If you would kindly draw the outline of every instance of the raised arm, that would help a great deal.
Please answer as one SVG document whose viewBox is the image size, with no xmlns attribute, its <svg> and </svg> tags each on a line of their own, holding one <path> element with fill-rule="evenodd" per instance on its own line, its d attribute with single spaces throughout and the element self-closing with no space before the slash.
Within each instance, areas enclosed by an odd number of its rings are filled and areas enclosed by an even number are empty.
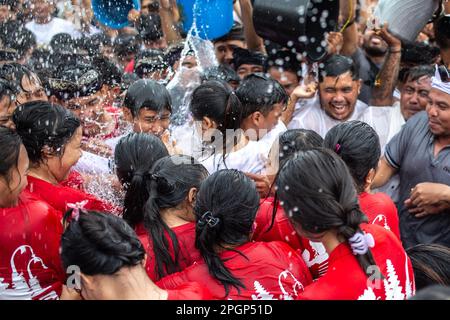
<svg viewBox="0 0 450 320">
<path fill-rule="evenodd" d="M 340 16 L 343 27 L 341 31 L 343 35 L 343 46 L 341 52 L 341 54 L 348 56 L 352 56 L 358 48 L 358 35 L 357 26 L 355 23 L 355 16 L 356 0 L 340 0 Z"/>
<path fill-rule="evenodd" d="M 381 187 L 382 186 L 386 184 L 397 171 L 397 169 L 393 168 L 387 161 L 384 156 L 382 157 L 379 162 L 379 166 L 378 166 L 374 180 L 372 183 L 371 187 L 372 189 Z"/>
<path fill-rule="evenodd" d="M 263 39 L 257 35 L 253 22 L 253 9 L 252 5 L 251 0 L 239 0 L 241 11 L 241 17 L 243 25 L 245 37 L 248 49 L 251 51 L 257 51 L 266 54 L 266 50 L 265 48 Z"/>
<path fill-rule="evenodd" d="M 370 105 L 375 106 L 391 106 L 394 102 L 393 95 L 398 77 L 400 66 L 402 44 L 400 40 L 396 38 L 387 30 L 388 26 L 386 22 L 382 29 L 378 30 L 377 34 L 383 38 L 389 46 L 388 53 L 380 72 L 377 77 L 374 88 L 372 90 L 371 100 Z"/>
</svg>

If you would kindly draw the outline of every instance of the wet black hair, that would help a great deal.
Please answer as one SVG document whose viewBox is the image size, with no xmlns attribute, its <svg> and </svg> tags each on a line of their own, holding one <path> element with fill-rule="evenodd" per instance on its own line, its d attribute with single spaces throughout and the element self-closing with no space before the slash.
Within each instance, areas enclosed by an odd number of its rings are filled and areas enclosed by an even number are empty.
<svg viewBox="0 0 450 320">
<path fill-rule="evenodd" d="M 0 38 L 3 43 L 4 47 L 15 50 L 17 54 L 16 59 L 20 59 L 24 57 L 26 53 L 37 45 L 36 39 L 34 34 L 23 26 L 12 20 L 7 22 L 3 29 L 3 34 L 0 34 Z"/>
<path fill-rule="evenodd" d="M 435 38 L 436 42 L 442 51 L 442 48 L 443 50 L 450 49 L 450 16 L 446 15 L 443 15 L 435 21 L 434 29 L 435 31 Z"/>
<path fill-rule="evenodd" d="M 250 74 L 246 76 L 236 91 L 236 94 L 241 102 L 243 111 L 242 117 L 244 119 L 256 112 L 260 112 L 265 116 L 273 110 L 275 104 L 287 104 L 289 100 L 289 96 L 279 82 L 262 74 L 256 73 L 258 74 Z"/>
<path fill-rule="evenodd" d="M 272 67 L 276 68 L 280 68 L 285 71 L 288 71 L 293 73 L 300 79 L 302 75 L 302 70 L 301 63 L 299 62 L 296 54 L 290 51 L 284 50 L 277 50 L 275 54 L 270 54 L 266 62 L 265 69 L 266 73 Z"/>
<path fill-rule="evenodd" d="M 0 65 L 0 77 L 9 83 L 11 88 L 13 89 L 15 94 L 19 94 L 21 92 L 28 92 L 23 88 L 22 83 L 24 77 L 31 79 L 34 77 L 38 78 L 36 74 L 34 73 L 27 67 L 18 63 L 8 63 Z"/>
<path fill-rule="evenodd" d="M 220 37 L 213 40 L 214 43 L 224 41 L 237 40 L 241 41 L 245 41 L 245 38 L 243 26 L 239 23 L 235 22 L 231 29 L 228 33 L 223 36 Z"/>
<path fill-rule="evenodd" d="M 233 69 L 228 65 L 224 64 L 220 64 L 219 66 L 215 66 L 208 68 L 202 73 L 201 77 L 201 81 L 204 82 L 210 80 L 219 80 L 224 81 L 228 83 L 233 81 L 238 83 L 239 84 L 241 80 L 235 70 Z"/>
<path fill-rule="evenodd" d="M 119 34 L 114 41 L 113 48 L 114 53 L 118 57 L 123 57 L 129 55 L 127 54 L 136 53 L 139 51 L 139 45 L 137 40 L 135 36 L 127 34 Z"/>
<path fill-rule="evenodd" d="M 237 96 L 229 85 L 225 82 L 217 80 L 211 80 L 203 83 L 194 90 L 191 97 L 190 110 L 195 121 L 202 121 L 205 116 L 217 123 L 217 129 L 222 135 L 222 140 L 219 145 L 222 149 L 224 158 L 227 150 L 238 142 L 235 139 L 241 126 L 242 116 L 242 106 Z M 227 134 L 227 130 L 234 130 L 231 137 Z M 206 142 L 209 143 L 219 143 L 216 141 Z"/>
<path fill-rule="evenodd" d="M 427 65 L 421 65 L 410 68 L 404 68 L 400 70 L 398 79 L 403 83 L 415 81 L 419 80 L 421 78 L 426 76 L 431 78 L 433 77 L 435 73 L 435 69 L 433 66 Z"/>
<path fill-rule="evenodd" d="M 11 179 L 11 169 L 17 168 L 20 151 L 20 147 L 22 143 L 20 136 L 14 131 L 8 128 L 0 126 L 0 147 L 2 151 L 0 154 L 0 175 L 9 183 Z"/>
<path fill-rule="evenodd" d="M 17 107 L 13 115 L 13 120 L 17 132 L 20 136 L 27 151 L 31 163 L 35 165 L 39 164 L 44 159 L 43 146 L 49 147 L 49 151 L 57 155 L 62 155 L 64 152 L 64 146 L 72 138 L 80 124 L 80 120 L 68 110 L 62 106 L 42 101 L 31 101 Z"/>
<path fill-rule="evenodd" d="M 0 5 L 9 6 L 10 6 L 11 9 L 15 9 L 17 4 L 18 4 L 18 1 L 16 0 L 0 0 Z"/>
<path fill-rule="evenodd" d="M 148 176 L 151 168 L 156 161 L 164 157 L 169 155 L 164 143 L 157 137 L 149 133 L 132 133 L 120 139 L 115 149 L 114 157 L 116 172 L 120 182 L 124 185 L 126 192 L 124 200 L 123 218 L 128 224 L 134 228 L 138 224 L 143 222 L 144 218 L 144 204 L 148 199 L 149 193 L 146 186 L 149 182 Z"/>
<path fill-rule="evenodd" d="M 14 91 L 11 87 L 8 81 L 4 80 L 5 79 L 0 78 L 0 101 L 6 96 L 11 104 L 12 100 L 13 102 L 14 95 Z"/>
<path fill-rule="evenodd" d="M 279 138 L 279 159 L 280 163 L 281 163 L 295 154 L 296 152 L 313 148 L 322 147 L 323 145 L 323 138 L 319 134 L 312 130 L 304 129 L 290 129 L 283 133 Z"/>
<path fill-rule="evenodd" d="M 340 123 L 329 130 L 324 140 L 324 146 L 337 153 L 345 162 L 354 180 L 358 193 L 363 192 L 366 181 L 366 177 L 371 169 L 376 169 L 381 155 L 380 141 L 377 133 L 371 126 L 364 122 L 354 120 Z"/>
<path fill-rule="evenodd" d="M 259 52 L 255 52 L 243 48 L 237 47 L 233 49 L 233 57 L 232 64 L 235 70 L 239 70 L 238 69 L 242 64 L 246 64 L 257 65 L 264 67 L 266 65 L 267 57 L 267 56 Z"/>
<path fill-rule="evenodd" d="M 157 112 L 161 112 L 165 109 L 172 113 L 172 101 L 169 93 L 165 86 L 153 80 L 147 79 L 142 79 L 131 84 L 127 91 L 124 101 L 124 106 L 130 110 L 133 117 L 137 117 L 139 115 L 139 111 L 143 108 Z"/>
<path fill-rule="evenodd" d="M 437 284 L 446 286 L 450 286 L 450 270 L 448 266 L 450 259 L 450 248 L 437 244 L 420 244 L 415 246 L 411 247 L 406 250 L 411 261 L 414 272 L 415 285 L 417 290 L 424 288 L 430 285 Z"/>
<path fill-rule="evenodd" d="M 165 37 L 162 30 L 161 19 L 159 15 L 155 13 L 151 13 L 147 15 L 140 15 L 139 19 L 138 19 L 136 24 L 136 28 L 139 33 L 139 39 L 145 42 L 150 41 L 155 41 L 159 39 Z"/>
<path fill-rule="evenodd" d="M 180 60 L 182 51 L 183 51 L 185 44 L 184 42 L 180 42 L 171 45 L 166 49 L 164 54 L 165 60 L 169 66 L 173 68 L 175 63 Z"/>
<path fill-rule="evenodd" d="M 450 300 L 450 286 L 434 285 L 432 285 L 417 291 L 415 295 L 408 300 Z"/>
<path fill-rule="evenodd" d="M 70 34 L 66 33 L 59 33 L 54 35 L 51 39 L 49 44 L 52 51 L 57 52 L 66 52 L 71 53 L 75 50 L 76 46 L 76 45 L 75 41 Z"/>
<path fill-rule="evenodd" d="M 141 78 L 143 78 L 145 74 L 151 72 L 159 70 L 165 70 L 168 66 L 164 58 L 164 54 L 161 50 L 153 49 L 148 49 L 140 52 L 137 57 L 134 69 L 134 72 Z"/>
<path fill-rule="evenodd" d="M 144 208 L 144 224 L 147 231 L 152 240 L 153 249 L 155 256 L 155 273 L 159 279 L 171 273 L 180 271 L 178 260 L 179 256 L 179 244 L 176 235 L 168 225 L 164 221 L 160 213 L 160 209 L 171 208 L 175 208 L 185 201 L 192 187 L 199 189 L 202 182 L 208 175 L 206 168 L 191 157 L 182 155 L 174 155 L 165 157 L 157 161 L 154 165 L 149 176 L 147 187 L 147 191 L 149 195 L 148 200 Z M 166 231 L 170 238 L 174 252 L 173 258 L 170 253 L 170 244 L 165 235 Z"/>
<path fill-rule="evenodd" d="M 362 232 L 360 224 L 368 221 L 366 215 L 361 211 L 354 183 L 345 163 L 333 151 L 323 148 L 317 148 L 299 152 L 292 158 L 288 160 L 280 170 L 276 179 L 277 189 L 276 193 L 287 216 L 294 226 L 299 225 L 303 231 L 316 234 L 335 229 L 339 235 L 348 240 L 358 232 Z M 369 248 L 366 254 L 356 256 L 361 267 L 367 276 L 374 276 L 370 271 L 369 266 L 377 266 Z M 374 277 L 383 277 L 380 271 Z"/>
<path fill-rule="evenodd" d="M 253 181 L 240 171 L 232 169 L 233 170 L 219 170 L 204 180 L 198 192 L 194 209 L 197 222 L 195 243 L 208 267 L 209 272 L 212 276 L 223 284 L 225 291 L 225 296 L 229 295 L 230 286 L 235 287 L 239 292 L 241 288 L 245 288 L 240 279 L 236 278 L 228 269 L 219 255 L 220 251 L 227 250 L 234 251 L 245 257 L 241 252 L 234 249 L 230 249 L 229 246 L 240 246 L 250 241 L 250 236 L 257 211 L 259 207 L 260 198 Z"/>
<path fill-rule="evenodd" d="M 326 60 L 319 64 L 319 82 L 322 83 L 325 77 L 338 77 L 348 72 L 351 74 L 352 80 L 359 80 L 359 74 L 357 64 L 350 58 L 345 56 L 339 55 L 332 55 L 326 59 Z"/>
<path fill-rule="evenodd" d="M 439 48 L 431 46 L 425 43 L 421 42 L 420 43 L 414 42 L 407 42 L 402 46 L 401 63 L 405 63 L 415 65 L 431 65 L 439 55 L 440 53 Z"/>
<path fill-rule="evenodd" d="M 66 270 L 69 266 L 78 266 L 82 273 L 90 276 L 99 275 L 111 275 L 116 273 L 123 267 L 127 267 L 136 266 L 144 260 L 145 256 L 145 251 L 141 242 L 132 228 L 121 218 L 111 214 L 92 211 L 80 210 L 78 219 L 72 217 L 73 211 L 71 208 L 65 215 L 64 220 L 64 224 L 68 223 L 67 227 L 61 237 L 61 258 L 63 266 Z"/>
<path fill-rule="evenodd" d="M 101 79 L 101 84 L 107 85 L 111 87 L 120 85 L 122 80 L 123 73 L 116 64 L 110 61 L 106 58 L 102 56 L 98 56 L 93 58 L 93 62 L 92 63 L 96 70 L 100 73 Z"/>
</svg>

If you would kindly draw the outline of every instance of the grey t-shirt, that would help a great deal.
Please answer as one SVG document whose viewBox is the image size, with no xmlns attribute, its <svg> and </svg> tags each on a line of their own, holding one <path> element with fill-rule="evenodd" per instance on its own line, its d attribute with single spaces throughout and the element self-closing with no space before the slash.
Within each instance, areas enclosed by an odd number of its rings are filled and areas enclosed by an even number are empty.
<svg viewBox="0 0 450 320">
<path fill-rule="evenodd" d="M 438 183 L 450 185 L 450 145 L 441 150 L 435 158 L 434 153 L 434 136 L 429 129 L 427 112 L 420 112 L 408 120 L 399 133 L 393 137 L 386 147 L 385 154 L 386 159 L 391 166 L 399 170 L 400 180 L 399 197 L 400 195 L 399 210 L 400 228 L 402 241 L 405 248 L 408 248 L 417 244 L 424 244 L 437 243 L 450 246 L 450 209 L 436 215 L 429 215 L 423 218 L 417 218 L 408 212 L 408 208 L 404 207 L 404 201 L 410 197 L 411 189 L 415 187 L 418 183 L 427 182 Z"/>
</svg>

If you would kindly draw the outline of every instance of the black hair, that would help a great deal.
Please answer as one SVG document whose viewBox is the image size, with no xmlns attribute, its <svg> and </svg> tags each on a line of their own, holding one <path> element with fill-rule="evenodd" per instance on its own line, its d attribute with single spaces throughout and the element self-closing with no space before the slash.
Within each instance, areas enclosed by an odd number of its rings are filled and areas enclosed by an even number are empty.
<svg viewBox="0 0 450 320">
<path fill-rule="evenodd" d="M 44 158 L 43 150 L 44 146 L 49 147 L 50 151 L 58 156 L 64 154 L 64 146 L 72 138 L 80 124 L 80 120 L 68 110 L 62 106 L 42 101 L 31 101 L 17 107 L 13 115 L 13 119 L 17 132 L 20 136 L 27 151 L 31 163 L 35 164 L 39 164 Z"/>
<path fill-rule="evenodd" d="M 140 52 L 137 57 L 134 69 L 134 72 L 141 78 L 143 78 L 145 74 L 151 72 L 159 70 L 165 70 L 168 66 L 164 58 L 164 54 L 161 50 L 153 49 L 148 49 Z"/>
<path fill-rule="evenodd" d="M 9 83 L 9 82 L 4 79 L 0 78 L 0 102 L 5 96 L 9 98 L 9 103 L 11 103 L 13 99 L 14 93 L 13 93 L 14 91 L 11 87 Z"/>
<path fill-rule="evenodd" d="M 146 178 L 150 171 L 153 165 L 157 160 L 169 155 L 164 143 L 157 137 L 149 133 L 131 133 L 119 140 L 115 150 L 114 157 L 116 172 L 120 182 L 125 186 L 126 193 L 124 199 L 123 218 L 130 226 L 135 227 L 144 220 L 144 205 L 148 198 L 149 194 L 146 185 L 150 182 Z"/>
<path fill-rule="evenodd" d="M 450 259 L 450 248 L 437 244 L 420 244 L 415 246 L 411 247 L 406 250 L 411 261 L 414 272 L 414 277 L 417 290 L 424 288 L 430 285 L 437 284 L 446 286 L 450 286 L 450 270 L 448 266 Z"/>
<path fill-rule="evenodd" d="M 0 126 L 0 147 L 2 151 L 0 155 L 0 176 L 4 177 L 9 184 L 11 178 L 10 174 L 13 167 L 17 168 L 20 151 L 20 147 L 22 143 L 20 136 L 14 131 L 8 128 Z"/>
<path fill-rule="evenodd" d="M 275 104 L 287 104 L 289 100 L 289 97 L 282 85 L 277 81 L 269 77 L 267 77 L 261 74 L 250 74 L 244 78 L 244 79 L 236 91 L 236 95 L 237 95 L 242 104 L 243 113 L 242 118 L 246 118 L 255 112 L 259 111 L 265 116 L 273 110 Z"/>
<path fill-rule="evenodd" d="M 162 30 L 161 21 L 160 15 L 155 13 L 151 13 L 147 15 L 141 15 L 137 21 L 136 28 L 139 33 L 139 39 L 145 42 L 150 41 L 155 41 L 163 37 L 164 35 Z"/>
<path fill-rule="evenodd" d="M 92 211 L 80 210 L 78 219 L 72 217 L 73 211 L 71 208 L 65 215 L 64 220 L 64 224 L 69 223 L 61 238 L 61 257 L 62 263 L 65 269 L 73 265 L 78 266 L 82 273 L 90 276 L 97 275 L 112 275 L 119 271 L 122 267 L 135 266 L 139 264 L 145 257 L 145 251 L 142 244 L 133 229 L 121 218 L 111 214 Z"/>
<path fill-rule="evenodd" d="M 274 54 L 270 54 L 268 57 L 265 68 L 266 72 L 272 67 L 276 68 L 280 68 L 285 71 L 289 71 L 295 74 L 297 78 L 301 78 L 302 74 L 302 70 L 301 63 L 298 61 L 297 54 L 290 51 L 282 50 L 277 50 Z"/>
<path fill-rule="evenodd" d="M 16 9 L 18 2 L 17 0 L 0 0 L 0 5 L 9 6 L 12 10 Z"/>
<path fill-rule="evenodd" d="M 107 85 L 111 87 L 120 85 L 122 80 L 123 72 L 119 68 L 119 67 L 104 57 L 102 56 L 98 56 L 93 58 L 93 65 L 100 74 L 101 78 L 101 83 Z"/>
<path fill-rule="evenodd" d="M 367 217 L 361 210 L 353 180 L 343 160 L 330 150 L 323 148 L 318 148 L 299 152 L 292 158 L 288 160 L 280 170 L 276 180 L 278 197 L 282 206 L 290 221 L 295 225 L 300 225 L 302 230 L 313 234 L 317 234 L 334 229 L 343 237 L 348 240 L 358 232 L 362 232 L 360 224 L 368 221 Z M 366 254 L 356 256 L 361 267 L 367 276 L 373 276 L 368 266 L 377 266 L 369 248 Z M 375 276 L 383 277 L 380 271 Z"/>
<path fill-rule="evenodd" d="M 219 80 L 224 81 L 228 83 L 232 81 L 236 82 L 239 84 L 241 80 L 235 70 L 230 67 L 230 66 L 225 64 L 221 64 L 221 65 L 208 68 L 202 73 L 201 78 L 202 82 L 204 82 L 210 80 Z"/>
<path fill-rule="evenodd" d="M 432 285 L 417 291 L 415 295 L 408 300 L 450 300 L 450 286 L 434 285 Z"/>
<path fill-rule="evenodd" d="M 137 41 L 135 36 L 127 34 L 119 34 L 116 38 L 113 45 L 113 50 L 116 56 L 118 57 L 122 57 L 126 56 L 131 53 L 135 53 L 139 51 L 139 46 L 138 41 Z"/>
<path fill-rule="evenodd" d="M 407 42 L 402 46 L 401 63 L 406 63 L 416 65 L 428 65 L 432 64 L 438 56 L 439 56 L 440 52 L 439 48 L 431 46 L 425 43 L 421 42 L 420 43 L 414 42 Z"/>
<path fill-rule="evenodd" d="M 66 33 L 59 33 L 54 35 L 51 39 L 49 44 L 52 51 L 57 52 L 70 52 L 70 53 L 74 51 L 76 46 L 75 41 L 70 34 Z"/>
<path fill-rule="evenodd" d="M 137 117 L 141 108 L 143 108 L 157 112 L 161 112 L 165 109 L 172 113 L 172 101 L 169 93 L 165 86 L 153 80 L 147 79 L 142 79 L 131 84 L 127 91 L 124 101 L 124 106 L 130 110 L 133 117 Z"/>
<path fill-rule="evenodd" d="M 442 15 L 439 19 L 437 19 L 434 26 L 435 34 L 435 38 L 436 42 L 442 51 L 442 48 L 443 50 L 450 49 L 450 16 L 446 15 Z"/>
<path fill-rule="evenodd" d="M 238 133 L 241 126 L 242 116 L 242 106 L 237 96 L 229 85 L 225 82 L 217 80 L 210 80 L 202 84 L 195 89 L 192 94 L 190 106 L 190 110 L 195 121 L 202 121 L 205 116 L 217 123 L 217 129 L 222 135 L 221 145 L 224 157 L 229 148 L 233 146 L 237 143 L 235 134 Z M 234 134 L 230 137 L 226 132 L 232 128 Z M 216 142 L 211 140 L 211 143 Z"/>
<path fill-rule="evenodd" d="M 233 57 L 232 64 L 235 70 L 236 70 L 243 64 L 247 64 L 258 65 L 263 67 L 266 65 L 267 57 L 267 56 L 259 52 L 253 51 L 238 47 L 237 47 L 233 49 Z"/>
<path fill-rule="evenodd" d="M 260 198 L 253 181 L 240 171 L 234 170 L 220 170 L 208 177 L 202 184 L 198 192 L 194 210 L 197 222 L 195 243 L 208 267 L 209 272 L 212 276 L 223 284 L 227 297 L 231 286 L 236 288 L 239 292 L 241 288 L 245 288 L 241 281 L 232 274 L 225 265 L 219 254 L 223 250 L 235 251 L 245 257 L 240 251 L 228 248 L 231 246 L 239 246 L 249 241 L 253 223 L 259 206 Z"/>
<path fill-rule="evenodd" d="M 357 64 L 350 58 L 345 56 L 339 55 L 332 55 L 326 59 L 326 60 L 319 64 L 319 82 L 322 83 L 325 77 L 338 77 L 348 72 L 351 74 L 352 80 L 359 80 L 359 74 Z"/>
<path fill-rule="evenodd" d="M 313 148 L 322 147 L 323 145 L 323 138 L 319 134 L 312 130 L 304 129 L 290 129 L 283 133 L 279 138 L 279 159 L 280 163 L 281 163 L 295 154 L 296 152 Z"/>
<path fill-rule="evenodd" d="M 431 78 L 433 77 L 435 73 L 435 69 L 433 66 L 427 65 L 420 65 L 410 68 L 404 68 L 400 70 L 399 75 L 399 80 L 403 83 L 409 82 L 416 81 L 426 76 Z"/>
<path fill-rule="evenodd" d="M 12 20 L 7 22 L 4 28 L 5 29 L 4 33 L 0 35 L 1 39 L 3 43 L 4 47 L 12 49 L 16 51 L 18 60 L 19 59 L 23 58 L 28 51 L 33 48 L 37 45 L 36 39 L 34 34 L 23 26 Z"/>
<path fill-rule="evenodd" d="M 213 40 L 213 43 L 224 41 L 237 40 L 241 41 L 245 41 L 245 38 L 243 26 L 239 23 L 235 22 L 230 31 L 226 34 L 220 37 Z"/>
<path fill-rule="evenodd" d="M 22 81 L 25 76 L 30 79 L 38 76 L 34 73 L 27 67 L 18 63 L 7 63 L 0 65 L 0 78 L 5 79 L 9 83 L 15 94 L 19 94 L 21 92 L 28 92 L 23 88 Z"/>
<path fill-rule="evenodd" d="M 354 120 L 340 123 L 329 130 L 324 140 L 324 146 L 337 153 L 345 162 L 355 182 L 357 191 L 360 193 L 364 191 L 364 187 L 366 183 L 366 178 L 370 170 L 377 168 L 381 153 L 380 141 L 377 133 L 371 126 L 364 122 Z"/>
<path fill-rule="evenodd" d="M 175 63 L 181 59 L 181 54 L 184 48 L 185 44 L 185 42 L 180 42 L 171 45 L 166 49 L 164 54 L 165 58 L 164 58 L 168 65 L 173 68 Z"/>
<path fill-rule="evenodd" d="M 174 155 L 165 157 L 157 161 L 152 168 L 147 191 L 149 195 L 148 200 L 144 208 L 144 224 L 146 229 L 152 240 L 153 249 L 155 256 L 155 274 L 160 278 L 178 271 L 180 271 L 178 262 L 179 252 L 179 244 L 176 235 L 168 225 L 164 221 L 160 213 L 161 209 L 177 207 L 185 201 L 191 188 L 199 188 L 203 180 L 208 176 L 208 172 L 203 165 L 195 161 L 192 157 L 181 155 Z M 171 256 L 169 242 L 165 235 L 166 231 L 171 240 L 174 252 L 174 257 Z"/>
</svg>

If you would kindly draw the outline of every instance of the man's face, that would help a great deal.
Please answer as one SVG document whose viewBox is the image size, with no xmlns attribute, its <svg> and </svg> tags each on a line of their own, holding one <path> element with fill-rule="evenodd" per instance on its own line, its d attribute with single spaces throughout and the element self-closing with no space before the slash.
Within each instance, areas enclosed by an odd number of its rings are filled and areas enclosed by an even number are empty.
<svg viewBox="0 0 450 320">
<path fill-rule="evenodd" d="M 243 64 L 239 66 L 237 70 L 238 76 L 242 79 L 243 79 L 248 75 L 254 73 L 260 73 L 264 71 L 263 66 L 259 65 L 249 64 Z"/>
<path fill-rule="evenodd" d="M 214 43 L 215 52 L 217 59 L 220 64 L 231 64 L 231 63 L 233 59 L 233 52 L 234 48 L 238 47 L 241 48 L 246 48 L 245 42 L 240 40 L 229 40 L 225 41 L 219 41 Z"/>
<path fill-rule="evenodd" d="M 15 101 L 16 105 L 23 104 L 27 102 L 43 100 L 41 101 L 48 101 L 48 98 L 40 80 L 35 74 L 31 74 L 31 76 L 24 75 L 21 81 L 21 86 L 23 90 L 18 93 Z"/>
<path fill-rule="evenodd" d="M 266 116 L 262 115 L 260 119 L 256 129 L 257 131 L 257 135 L 258 139 L 260 139 L 277 125 L 280 118 L 287 104 L 279 103 L 275 104 L 273 109 Z"/>
<path fill-rule="evenodd" d="M 101 133 L 103 128 L 108 125 L 108 120 L 111 120 L 104 109 L 104 104 L 105 98 L 100 90 L 98 92 L 89 96 L 70 99 L 69 101 L 65 102 L 65 106 L 80 118 L 83 130 L 83 135 L 89 137 L 95 136 Z"/>
<path fill-rule="evenodd" d="M 426 108 L 429 120 L 429 126 L 430 130 L 435 136 L 440 137 L 450 137 L 450 95 L 432 87 L 429 94 L 429 102 Z"/>
<path fill-rule="evenodd" d="M 405 120 L 407 120 L 415 114 L 421 111 L 425 110 L 428 103 L 428 99 L 429 93 L 431 89 L 431 78 L 427 76 L 423 76 L 417 80 L 407 81 L 403 86 L 401 92 L 400 107 L 401 105 L 401 112 Z"/>
<path fill-rule="evenodd" d="M 138 133 L 141 132 L 147 133 L 151 133 L 159 137 L 167 130 L 170 124 L 170 119 L 171 113 L 167 109 L 163 109 L 159 114 L 155 111 L 144 108 L 141 108 L 138 115 L 133 119 L 133 131 Z"/>
<path fill-rule="evenodd" d="M 32 15 L 35 19 L 40 20 L 44 20 L 51 16 L 52 12 L 54 11 L 55 7 L 53 0 L 32 0 L 31 2 L 32 8 L 31 6 L 32 11 Z"/>
<path fill-rule="evenodd" d="M 270 76 L 281 84 L 289 96 L 291 95 L 294 90 L 299 84 L 299 79 L 297 75 L 293 72 L 291 71 L 284 70 L 281 68 L 272 67 L 269 71 Z"/>
<path fill-rule="evenodd" d="M 388 47 L 387 43 L 379 36 L 375 34 L 375 31 L 370 29 L 366 29 L 364 33 L 363 42 L 363 47 L 368 54 L 372 56 L 383 56 L 386 54 Z"/>
<path fill-rule="evenodd" d="M 337 77 L 325 77 L 323 82 L 319 84 L 319 89 L 321 106 L 329 116 L 337 120 L 346 120 L 351 116 L 354 111 L 361 85 L 360 81 L 353 80 L 350 71 Z"/>
</svg>

